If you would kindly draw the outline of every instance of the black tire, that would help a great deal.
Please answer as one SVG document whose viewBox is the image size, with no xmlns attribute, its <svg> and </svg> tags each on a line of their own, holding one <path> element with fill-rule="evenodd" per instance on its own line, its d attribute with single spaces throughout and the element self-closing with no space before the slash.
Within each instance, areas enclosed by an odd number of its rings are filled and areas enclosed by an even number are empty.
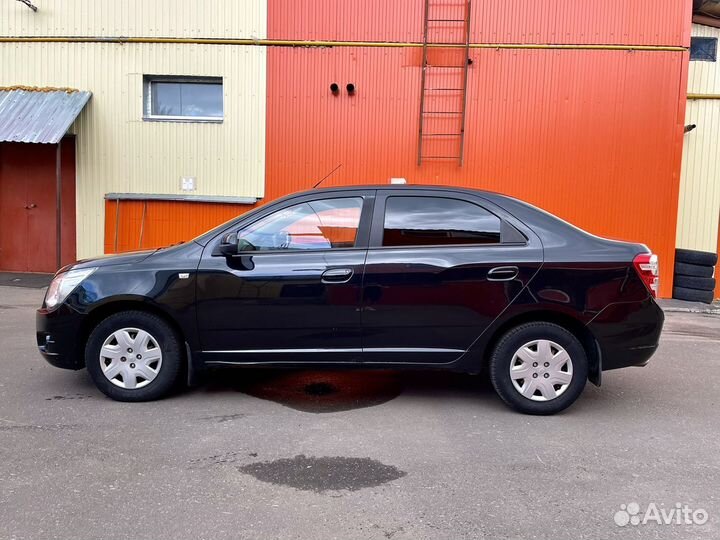
<svg viewBox="0 0 720 540">
<path fill-rule="evenodd" d="M 675 286 L 673 289 L 673 298 L 681 300 L 711 304 L 714 298 L 714 291 L 705 291 Z"/>
<path fill-rule="evenodd" d="M 716 280 L 713 278 L 696 277 L 690 276 L 676 275 L 674 282 L 675 286 L 684 288 L 693 289 L 704 291 L 714 291 L 716 284 Z"/>
<path fill-rule="evenodd" d="M 585 349 L 578 339 L 569 331 L 558 325 L 545 322 L 533 322 L 520 325 L 510 330 L 499 340 L 492 353 L 490 361 L 490 379 L 497 393 L 504 402 L 512 408 L 525 414 L 542 415 L 554 414 L 567 408 L 580 396 L 586 384 L 588 375 L 588 363 Z M 529 342 L 542 339 L 549 340 L 564 348 L 571 357 L 573 373 L 569 384 L 562 394 L 555 398 L 544 401 L 535 401 L 523 395 L 514 387 L 510 374 L 511 365 L 516 352 Z"/>
<path fill-rule="evenodd" d="M 99 323 L 90 334 L 85 349 L 85 360 L 88 371 L 99 390 L 112 399 L 119 401 L 135 402 L 156 400 L 165 396 L 171 391 L 178 381 L 183 363 L 182 341 L 168 324 L 161 317 L 142 311 L 125 311 L 111 315 Z M 154 338 L 162 354 L 162 361 L 154 379 L 140 388 L 129 389 L 118 386 L 109 380 L 104 374 L 101 365 L 100 352 L 106 339 L 115 332 L 124 328 L 133 328 L 146 331 Z"/>
<path fill-rule="evenodd" d="M 717 265 L 718 257 L 716 253 L 682 249 L 676 249 L 676 261 L 679 262 L 705 266 L 713 266 Z"/>
<path fill-rule="evenodd" d="M 689 276 L 705 278 L 709 278 L 713 277 L 714 270 L 713 266 L 709 266 L 677 262 L 675 264 L 675 275 Z"/>
</svg>

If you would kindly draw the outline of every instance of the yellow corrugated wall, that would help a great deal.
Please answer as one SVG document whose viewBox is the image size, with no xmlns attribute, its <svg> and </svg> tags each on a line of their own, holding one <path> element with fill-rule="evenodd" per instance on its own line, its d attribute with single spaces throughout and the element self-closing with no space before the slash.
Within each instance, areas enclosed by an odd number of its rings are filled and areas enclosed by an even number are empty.
<svg viewBox="0 0 720 540">
<path fill-rule="evenodd" d="M 103 253 L 105 193 L 181 194 L 180 176 L 197 177 L 196 195 L 232 195 L 240 197 L 262 197 L 264 188 L 265 150 L 266 53 L 265 47 L 232 47 L 217 45 L 172 44 L 32 43 L 0 43 L 0 85 L 63 86 L 92 91 L 93 97 L 70 131 L 77 134 L 77 249 L 78 259 Z M 198 2 L 194 0 L 122 1 L 68 0 L 61 2 L 34 1 L 39 8 L 37 15 L 19 2 L 0 3 L 0 36 L 64 35 L 138 35 L 264 38 L 266 34 L 267 0 L 217 0 Z M 222 76 L 225 94 L 223 123 L 176 123 L 143 121 L 143 74 Z"/>
<path fill-rule="evenodd" d="M 266 34 L 267 0 L 31 0 L 38 9 L 36 13 L 15 0 L 4 0 L 0 5 L 0 36 L 110 36 L 177 37 L 211 37 L 264 38 Z"/>
<path fill-rule="evenodd" d="M 689 99 L 686 111 L 686 124 L 696 124 L 697 128 L 686 134 L 684 147 L 679 205 L 677 236 L 677 247 L 704 251 L 715 252 L 718 244 L 718 223 L 720 216 L 720 99 Z M 720 62 L 691 61 L 689 68 L 688 94 L 698 94 L 706 96 L 720 96 Z M 720 29 L 693 24 L 692 35 L 720 38 Z"/>
</svg>

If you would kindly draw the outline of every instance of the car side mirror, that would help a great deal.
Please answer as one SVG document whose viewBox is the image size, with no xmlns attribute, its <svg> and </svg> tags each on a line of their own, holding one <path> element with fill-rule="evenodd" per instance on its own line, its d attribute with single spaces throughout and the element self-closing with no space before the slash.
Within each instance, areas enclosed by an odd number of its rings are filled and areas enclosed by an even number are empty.
<svg viewBox="0 0 720 540">
<path fill-rule="evenodd" d="M 222 237 L 221 241 L 218 247 L 220 253 L 225 256 L 232 256 L 244 251 L 252 251 L 256 250 L 256 247 L 246 239 L 239 237 L 237 233 L 228 233 Z"/>
<path fill-rule="evenodd" d="M 228 256 L 234 255 L 238 253 L 238 240 L 237 233 L 228 233 L 222 237 L 221 241 L 218 247 L 219 252 L 223 255 Z"/>
</svg>

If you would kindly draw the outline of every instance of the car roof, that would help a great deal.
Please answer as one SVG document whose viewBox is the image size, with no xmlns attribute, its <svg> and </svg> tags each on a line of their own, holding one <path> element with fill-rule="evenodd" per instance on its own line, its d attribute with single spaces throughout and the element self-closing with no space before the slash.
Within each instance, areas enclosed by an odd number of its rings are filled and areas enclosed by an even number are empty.
<svg viewBox="0 0 720 540">
<path fill-rule="evenodd" d="M 506 199 L 511 199 L 513 198 L 496 192 L 452 185 L 424 184 L 359 184 L 355 185 L 331 186 L 315 188 L 288 194 L 287 198 L 325 192 L 335 192 L 363 190 L 391 190 L 395 191 L 416 190 L 441 191 L 448 191 L 478 195 L 489 198 Z"/>
</svg>

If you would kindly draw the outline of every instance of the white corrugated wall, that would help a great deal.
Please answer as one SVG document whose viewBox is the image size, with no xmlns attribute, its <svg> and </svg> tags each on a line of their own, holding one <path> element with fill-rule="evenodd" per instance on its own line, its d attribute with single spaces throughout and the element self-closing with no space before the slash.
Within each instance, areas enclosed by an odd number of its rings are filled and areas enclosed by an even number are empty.
<svg viewBox="0 0 720 540">
<path fill-rule="evenodd" d="M 685 135 L 678 217 L 677 240 L 677 247 L 704 251 L 715 252 L 718 244 L 718 225 L 720 218 L 720 62 L 691 61 L 689 68 L 688 94 L 699 94 L 714 99 L 689 99 L 686 111 L 686 124 L 696 124 L 697 128 Z M 720 38 L 720 29 L 694 24 L 691 35 Z"/>
<path fill-rule="evenodd" d="M 111 192 L 180 195 L 180 176 L 195 176 L 198 182 L 194 195 L 262 197 L 264 192 L 265 148 L 266 52 L 265 47 L 236 47 L 223 45 L 75 43 L 0 43 L 0 86 L 22 85 L 72 87 L 91 91 L 94 96 L 71 129 L 77 136 L 77 258 L 97 255 L 103 253 L 104 223 L 104 195 Z M 0 3 L 0 36 L 72 35 L 181 36 L 260 38 L 266 37 L 267 0 L 215 0 L 209 1 L 181 0 L 144 2 L 137 0 L 111 2 L 84 0 L 57 2 L 35 0 L 39 10 L 36 14 L 19 2 Z M 224 119 L 222 123 L 143 122 L 143 74 L 164 75 L 223 76 L 224 96 Z"/>
</svg>

